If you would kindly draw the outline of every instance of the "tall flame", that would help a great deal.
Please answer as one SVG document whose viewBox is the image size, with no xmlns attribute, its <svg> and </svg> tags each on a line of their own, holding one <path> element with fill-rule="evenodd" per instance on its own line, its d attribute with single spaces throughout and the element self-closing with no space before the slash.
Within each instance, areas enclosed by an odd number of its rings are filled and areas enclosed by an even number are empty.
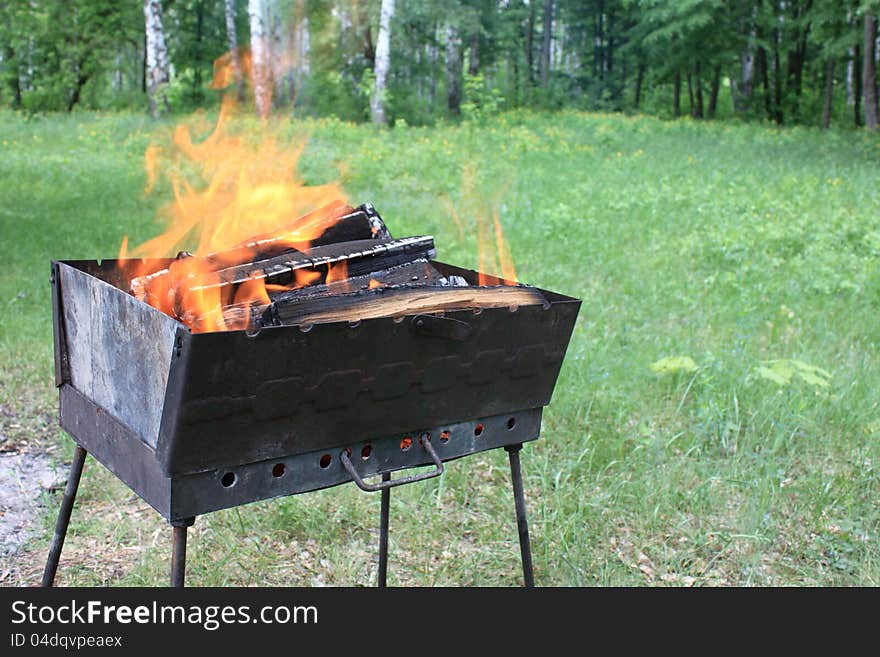
<svg viewBox="0 0 880 657">
<path fill-rule="evenodd" d="M 469 215 L 473 218 L 476 228 L 478 255 L 478 285 L 485 286 L 499 284 L 491 274 L 499 274 L 504 279 L 501 283 L 516 283 L 517 277 L 511 253 L 504 235 L 500 217 L 501 199 L 506 191 L 507 185 L 492 194 L 477 184 L 478 172 L 475 164 L 471 163 L 463 168 L 463 213 L 456 212 L 455 207 L 449 202 L 451 216 L 461 232 L 462 222 L 460 214 Z"/>
<path fill-rule="evenodd" d="M 338 219 L 346 205 L 346 195 L 338 184 L 307 185 L 297 171 L 306 140 L 294 142 L 281 138 L 281 124 L 264 120 L 251 135 L 237 131 L 233 117 L 237 105 L 232 94 L 224 97 L 216 124 L 207 139 L 195 140 L 190 126 L 183 122 L 175 127 L 169 145 L 150 144 L 145 154 L 146 191 L 151 193 L 163 175 L 170 180 L 174 198 L 159 211 L 168 224 L 163 233 L 130 250 L 127 235 L 120 248 L 120 257 L 166 258 L 184 250 L 198 257 L 181 257 L 168 266 L 168 276 L 151 280 L 150 301 L 161 310 L 190 324 L 195 331 L 243 329 L 242 322 L 223 315 L 223 307 L 232 304 L 246 310 L 251 305 L 268 303 L 268 292 L 262 279 L 249 280 L 227 291 L 215 286 L 217 266 L 239 264 L 260 253 L 260 248 L 270 241 L 273 247 L 304 249 Z M 215 88 L 229 83 L 228 61 L 215 65 Z M 147 264 L 136 260 L 128 262 L 132 280 L 152 273 Z M 297 275 L 293 287 L 314 283 L 314 272 Z"/>
</svg>

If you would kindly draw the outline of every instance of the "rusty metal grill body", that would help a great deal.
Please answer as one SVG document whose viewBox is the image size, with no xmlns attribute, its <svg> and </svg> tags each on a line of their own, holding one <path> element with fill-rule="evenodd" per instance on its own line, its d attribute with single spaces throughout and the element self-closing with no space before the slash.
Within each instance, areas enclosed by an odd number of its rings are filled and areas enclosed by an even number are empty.
<svg viewBox="0 0 880 657">
<path fill-rule="evenodd" d="M 116 261 L 64 261 L 52 263 L 56 382 L 60 393 L 60 425 L 82 446 L 170 522 L 184 526 L 197 515 L 258 500 L 315 490 L 367 477 L 453 459 L 488 449 L 520 445 L 539 437 L 542 408 L 549 403 L 581 301 L 542 289 L 546 305 L 345 322 L 194 334 L 182 324 L 124 292 L 129 283 Z M 476 285 L 478 273 L 435 261 L 443 275 L 457 275 Z M 437 459 L 423 445 L 427 439 Z"/>
</svg>

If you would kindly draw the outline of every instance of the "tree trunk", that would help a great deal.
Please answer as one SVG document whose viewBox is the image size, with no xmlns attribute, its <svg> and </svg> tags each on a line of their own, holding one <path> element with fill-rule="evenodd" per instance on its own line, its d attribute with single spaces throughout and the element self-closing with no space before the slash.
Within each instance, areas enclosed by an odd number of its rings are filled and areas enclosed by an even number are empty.
<svg viewBox="0 0 880 657">
<path fill-rule="evenodd" d="M 552 30 L 553 12 L 553 0 L 545 0 L 544 4 L 541 61 L 541 79 L 542 85 L 546 87 L 549 81 Z"/>
<path fill-rule="evenodd" d="M 461 61 L 458 37 L 453 26 L 448 22 L 445 27 L 445 47 L 446 69 L 447 101 L 448 110 L 455 115 L 460 114 L 461 96 L 461 86 L 460 82 L 461 70 Z"/>
<path fill-rule="evenodd" d="M 114 58 L 113 91 L 118 94 L 122 91 L 123 83 L 122 60 L 122 52 L 117 51 Z"/>
<path fill-rule="evenodd" d="M 429 40 L 427 47 L 428 51 L 429 71 L 430 71 L 428 83 L 428 99 L 430 111 L 433 113 L 436 99 L 437 83 L 437 73 L 439 58 L 439 53 L 436 43 L 438 31 L 436 23 L 432 28 L 432 33 L 435 39 Z"/>
<path fill-rule="evenodd" d="M 270 63 L 270 37 L 267 22 L 267 14 L 264 0 L 248 0 L 248 9 L 251 37 L 251 57 L 252 75 L 257 115 L 261 118 L 268 117 L 271 107 L 272 89 Z"/>
<path fill-rule="evenodd" d="M 713 76 L 711 85 L 709 102 L 707 115 L 709 119 L 714 119 L 716 114 L 718 97 L 719 96 L 721 81 L 721 65 L 717 64 L 713 72 Z"/>
<path fill-rule="evenodd" d="M 603 47 L 604 41 L 604 0 L 599 0 L 594 12 L 594 32 L 593 55 L 593 76 L 600 80 L 604 79 Z"/>
<path fill-rule="evenodd" d="M 4 68 L 8 68 L 6 75 L 8 82 L 12 92 L 12 108 L 17 109 L 21 107 L 22 99 L 22 92 L 18 67 L 18 63 L 15 59 L 15 50 L 11 45 L 6 44 L 3 49 L 3 62 Z"/>
<path fill-rule="evenodd" d="M 147 82 L 148 78 L 147 63 L 147 31 L 145 30 L 143 42 L 141 74 L 141 92 L 145 94 L 148 92 L 148 86 Z"/>
<path fill-rule="evenodd" d="M 741 81 L 740 92 L 737 96 L 736 109 L 739 111 L 747 110 L 750 106 L 754 83 L 755 61 L 755 56 L 753 50 L 749 49 L 740 54 L 741 76 Z"/>
<path fill-rule="evenodd" d="M 673 101 L 674 109 L 674 117 L 676 118 L 680 117 L 681 111 L 681 74 L 680 70 L 677 70 L 674 77 Z"/>
<path fill-rule="evenodd" d="M 390 63 L 390 37 L 391 23 L 394 13 L 394 0 L 382 0 L 380 12 L 380 18 L 375 57 L 375 83 L 373 93 L 370 101 L 372 121 L 377 124 L 383 125 L 387 124 L 387 120 L 385 103 L 387 80 Z"/>
<path fill-rule="evenodd" d="M 696 118 L 703 119 L 704 117 L 704 108 L 702 87 L 701 68 L 700 63 L 698 60 L 695 65 L 695 76 L 696 98 L 697 103 L 696 108 Z"/>
<path fill-rule="evenodd" d="M 768 119 L 772 119 L 772 99 L 769 84 L 768 61 L 767 52 L 762 46 L 758 51 L 758 67 L 761 77 L 761 81 L 764 99 L 765 112 Z"/>
<path fill-rule="evenodd" d="M 862 84 L 864 99 L 865 126 L 870 130 L 878 130 L 878 107 L 875 52 L 876 42 L 876 19 L 870 12 L 866 10 L 864 21 L 863 67 Z"/>
<path fill-rule="evenodd" d="M 67 111 L 71 112 L 76 105 L 80 102 L 82 89 L 90 77 L 81 73 L 81 68 L 77 67 L 80 71 L 76 76 L 76 80 L 67 103 Z"/>
<path fill-rule="evenodd" d="M 308 15 L 305 11 L 305 2 L 302 3 L 303 8 L 302 15 L 298 28 L 297 49 L 297 72 L 298 78 L 303 79 L 310 74 L 310 56 L 311 52 L 310 31 L 310 24 Z"/>
<path fill-rule="evenodd" d="M 855 127 L 858 127 L 862 125 L 861 107 L 862 93 L 862 75 L 855 74 L 853 77 L 854 79 L 853 102 L 853 114 Z M 859 62 L 861 58 L 861 48 L 858 44 L 855 48 L 854 57 L 855 62 Z"/>
<path fill-rule="evenodd" d="M 363 49 L 363 53 L 368 67 L 371 69 L 375 69 L 375 46 L 372 39 L 372 32 L 371 25 L 367 24 L 365 30 Z"/>
<path fill-rule="evenodd" d="M 603 59 L 605 63 L 605 70 L 609 75 L 609 79 L 613 72 L 614 56 L 614 49 L 615 45 L 614 36 L 614 15 L 613 10 L 609 12 L 607 29 L 608 37 Z"/>
<path fill-rule="evenodd" d="M 480 68 L 480 51 L 479 47 L 480 43 L 480 34 L 478 30 L 471 34 L 469 55 L 468 74 L 472 76 L 478 75 Z"/>
<path fill-rule="evenodd" d="M 634 107 L 637 111 L 640 105 L 641 93 L 645 69 L 644 64 L 640 62 L 638 65 L 635 87 L 634 102 Z"/>
<path fill-rule="evenodd" d="M 230 61 L 236 88 L 237 97 L 240 103 L 244 100 L 245 87 L 241 61 L 238 45 L 237 33 L 235 19 L 236 14 L 235 7 L 235 0 L 225 0 L 225 17 L 228 47 L 230 54 Z"/>
<path fill-rule="evenodd" d="M 773 119 L 778 125 L 782 125 L 784 121 L 782 103 L 782 78 L 779 53 L 779 38 L 777 30 L 774 37 L 774 49 L 773 62 L 774 84 L 773 111 Z"/>
<path fill-rule="evenodd" d="M 144 8 L 146 31 L 146 61 L 149 99 L 151 115 L 156 118 L 168 110 L 168 104 L 164 89 L 170 79 L 169 70 L 169 63 L 162 20 L 162 9 L 161 0 L 144 0 Z"/>
<path fill-rule="evenodd" d="M 855 52 L 853 48 L 848 48 L 848 55 L 846 73 L 846 105 L 850 107 L 853 103 L 853 84 L 855 69 Z"/>
<path fill-rule="evenodd" d="M 278 0 L 268 0 L 267 22 L 270 32 L 270 67 L 273 85 L 273 100 L 276 107 L 282 107 L 290 103 L 290 95 L 287 80 L 287 73 L 290 67 L 289 44 L 288 34 L 284 24 Z"/>
<path fill-rule="evenodd" d="M 826 74 L 822 123 L 822 129 L 827 130 L 830 126 L 834 81 L 834 72 L 835 60 L 829 57 L 826 67 Z"/>
<path fill-rule="evenodd" d="M 534 42 L 535 22 L 536 6 L 534 1 L 529 3 L 529 12 L 527 24 L 525 43 L 525 50 L 528 78 L 529 84 L 534 84 Z"/>
<path fill-rule="evenodd" d="M 692 75 L 689 71 L 686 78 L 687 80 L 687 85 L 689 105 L 689 113 L 692 118 L 696 118 L 696 110 L 694 94 L 692 78 Z"/>
<path fill-rule="evenodd" d="M 205 6 L 204 0 L 200 0 L 195 4 L 196 18 L 196 27 L 194 57 L 195 63 L 193 81 L 193 95 L 198 101 L 202 101 L 202 68 L 204 32 Z"/>
</svg>

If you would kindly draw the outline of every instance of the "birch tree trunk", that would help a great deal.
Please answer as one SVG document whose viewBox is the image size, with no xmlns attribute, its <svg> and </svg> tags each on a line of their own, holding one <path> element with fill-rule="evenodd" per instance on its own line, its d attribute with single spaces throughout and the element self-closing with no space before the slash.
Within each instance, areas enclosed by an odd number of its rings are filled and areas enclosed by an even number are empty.
<svg viewBox="0 0 880 657">
<path fill-rule="evenodd" d="M 225 0 L 225 17 L 228 47 L 230 52 L 230 59 L 239 102 L 244 101 L 244 81 L 240 54 L 238 50 L 238 43 L 235 19 L 235 0 Z"/>
<path fill-rule="evenodd" d="M 161 0 L 144 0 L 144 7 L 146 34 L 146 54 L 147 84 L 151 115 L 155 118 L 168 110 L 167 98 L 165 94 L 165 87 L 169 81 L 169 62 L 162 20 L 162 9 Z"/>
<path fill-rule="evenodd" d="M 864 22 L 863 67 L 862 84 L 864 99 L 865 127 L 873 131 L 878 129 L 878 106 L 876 72 L 875 50 L 876 44 L 876 19 L 872 13 L 866 10 Z"/>
<path fill-rule="evenodd" d="M 270 62 L 269 35 L 266 6 L 264 0 L 248 0 L 248 9 L 251 37 L 251 59 L 256 111 L 259 117 L 264 118 L 268 117 L 271 108 L 272 90 Z"/>
<path fill-rule="evenodd" d="M 292 17 L 291 42 L 289 46 L 292 58 L 290 76 L 290 95 L 293 103 L 300 91 L 309 72 L 310 37 L 309 21 L 305 0 L 295 0 Z"/>
<path fill-rule="evenodd" d="M 553 10 L 553 0 L 545 0 L 544 4 L 543 27 L 541 61 L 541 79 L 542 85 L 546 87 L 549 81 L 550 63 L 552 32 Z"/>
<path fill-rule="evenodd" d="M 272 78 L 274 85 L 274 98 L 276 106 L 284 106 L 290 102 L 291 94 L 289 93 L 288 74 L 290 70 L 292 58 L 289 51 L 290 42 L 289 33 L 281 12 L 278 0 L 269 0 L 269 9 L 268 14 L 271 37 L 271 52 L 270 65 Z"/>
<path fill-rule="evenodd" d="M 740 53 L 741 81 L 739 89 L 740 93 L 736 94 L 734 105 L 737 111 L 744 111 L 750 108 L 754 86 L 755 64 L 755 53 L 753 49 L 753 44 L 755 36 L 754 30 L 751 34 L 748 48 Z"/>
<path fill-rule="evenodd" d="M 298 70 L 301 77 L 308 77 L 310 73 L 310 27 L 308 15 L 303 14 L 299 27 Z"/>
<path fill-rule="evenodd" d="M 373 94 L 370 102 L 372 121 L 377 124 L 383 125 L 387 124 L 385 101 L 390 60 L 390 35 L 391 23 L 394 13 L 394 0 L 382 0 L 380 12 L 380 18 L 375 57 L 374 71 L 375 77 Z"/>
<path fill-rule="evenodd" d="M 445 26 L 445 59 L 446 71 L 447 105 L 450 112 L 456 115 L 460 114 L 461 108 L 461 57 L 458 36 L 454 26 L 447 22 Z"/>
<path fill-rule="evenodd" d="M 853 100 L 854 76 L 855 72 L 855 52 L 854 48 L 848 48 L 848 56 L 846 72 L 846 106 L 852 106 L 854 101 Z"/>
</svg>

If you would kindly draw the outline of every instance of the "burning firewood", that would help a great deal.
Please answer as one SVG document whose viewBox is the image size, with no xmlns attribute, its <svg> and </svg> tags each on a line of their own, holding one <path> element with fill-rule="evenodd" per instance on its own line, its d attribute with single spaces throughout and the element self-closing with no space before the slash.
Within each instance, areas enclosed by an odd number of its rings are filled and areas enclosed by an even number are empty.
<svg viewBox="0 0 880 657">
<path fill-rule="evenodd" d="M 334 204 L 311 213 L 282 228 L 273 235 L 255 236 L 229 250 L 204 256 L 198 269 L 202 272 L 211 272 L 230 267 L 253 265 L 255 261 L 268 259 L 282 254 L 300 253 L 305 249 L 331 244 L 359 240 L 386 240 L 391 238 L 390 232 L 371 204 L 365 204 L 355 208 L 341 204 Z M 175 295 L 181 281 L 168 281 L 175 278 L 175 268 L 180 279 L 191 278 L 190 266 L 172 266 L 147 275 L 133 278 L 130 285 L 130 293 L 140 300 L 160 308 L 170 300 L 158 298 L 172 289 Z M 179 261 L 192 255 L 188 253 L 180 253 L 177 259 Z M 308 235 L 318 235 L 313 239 L 308 239 Z"/>
<path fill-rule="evenodd" d="M 329 244 L 312 248 L 307 251 L 290 251 L 282 255 L 216 270 L 217 280 L 211 284 L 220 286 L 240 284 L 256 278 L 265 279 L 266 283 L 285 286 L 292 284 L 298 270 L 316 270 L 345 263 L 348 278 L 390 268 L 412 262 L 418 259 L 427 260 L 435 254 L 433 238 L 425 236 L 383 241 L 369 240 L 346 241 L 339 244 Z"/>
<path fill-rule="evenodd" d="M 338 203 L 307 215 L 273 234 L 255 236 L 229 250 L 199 257 L 185 252 L 163 270 L 131 280 L 130 291 L 134 296 L 183 322 L 195 332 L 250 329 L 272 326 L 361 320 L 381 317 L 443 312 L 453 310 L 544 305 L 547 301 L 533 288 L 507 284 L 503 281 L 472 286 L 461 276 L 445 276 L 429 262 L 436 255 L 432 236 L 422 236 L 392 239 L 382 219 L 369 204 L 354 209 Z"/>
</svg>

